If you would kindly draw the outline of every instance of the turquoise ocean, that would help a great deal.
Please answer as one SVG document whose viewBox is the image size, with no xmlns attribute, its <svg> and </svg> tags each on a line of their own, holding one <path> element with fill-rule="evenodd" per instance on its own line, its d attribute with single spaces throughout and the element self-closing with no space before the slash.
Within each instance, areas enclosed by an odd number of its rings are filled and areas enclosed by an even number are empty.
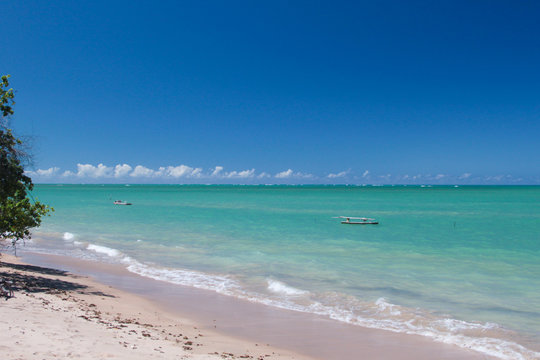
<svg viewBox="0 0 540 360">
<path fill-rule="evenodd" d="M 484 186 L 257 186 L 206 185 L 37 185 L 32 196 L 56 208 L 54 214 L 46 218 L 26 246 L 28 250 L 121 264 L 134 273 L 180 285 L 198 288 L 275 307 L 321 315 L 335 320 L 365 327 L 425 336 L 434 340 L 472 349 L 502 359 L 540 359 L 540 187 Z M 372 217 L 379 221 L 379 225 L 342 225 L 336 216 Z M 113 205 L 114 200 L 124 200 L 134 205 L 128 206 Z"/>
</svg>

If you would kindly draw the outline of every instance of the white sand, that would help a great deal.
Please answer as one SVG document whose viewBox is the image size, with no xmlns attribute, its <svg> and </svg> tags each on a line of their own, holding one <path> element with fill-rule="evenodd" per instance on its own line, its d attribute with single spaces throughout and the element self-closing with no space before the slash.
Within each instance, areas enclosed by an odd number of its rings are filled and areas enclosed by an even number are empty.
<svg viewBox="0 0 540 360">
<path fill-rule="evenodd" d="M 68 257 L 34 254 L 27 259 L 32 263 L 44 264 L 44 267 L 22 264 L 19 259 L 3 253 L 0 258 L 0 277 L 14 280 L 15 296 L 6 301 L 0 299 L 0 326 L 3 332 L 0 341 L 0 359 L 196 359 L 268 359 L 331 360 L 354 359 L 379 360 L 487 360 L 489 356 L 451 345 L 434 342 L 421 336 L 400 334 L 345 324 L 316 316 L 272 308 L 208 292 L 175 288 L 166 283 L 141 278 L 117 266 L 91 263 Z M 78 274 L 90 274 L 97 277 L 101 283 L 84 276 L 79 276 L 53 268 L 68 269 Z"/>
<path fill-rule="evenodd" d="M 7 300 L 0 299 L 0 326 L 2 333 L 0 340 L 0 356 L 4 359 L 203 359 L 308 359 L 302 356 L 265 345 L 260 345 L 200 329 L 191 321 L 165 312 L 143 298 L 108 287 L 86 278 L 55 270 L 30 266 L 20 263 L 17 258 L 2 253 L 0 260 L 0 277 L 14 280 L 15 296 Z"/>
</svg>

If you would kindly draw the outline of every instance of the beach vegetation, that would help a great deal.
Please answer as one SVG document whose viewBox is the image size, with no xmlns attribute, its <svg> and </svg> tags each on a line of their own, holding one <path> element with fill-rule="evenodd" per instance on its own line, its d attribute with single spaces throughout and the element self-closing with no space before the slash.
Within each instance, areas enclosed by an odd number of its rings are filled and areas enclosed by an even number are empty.
<svg viewBox="0 0 540 360">
<path fill-rule="evenodd" d="M 31 178 L 25 174 L 23 164 L 29 155 L 23 150 L 23 142 L 15 136 L 9 126 L 9 119 L 14 113 L 13 107 L 14 103 L 14 91 L 9 86 L 9 75 L 1 76 L 0 90 L 0 155 L 0 241 L 4 242 L 8 241 L 16 249 L 17 242 L 31 238 L 30 229 L 40 225 L 42 217 L 50 213 L 54 209 L 32 198 L 31 192 L 34 186 Z"/>
</svg>

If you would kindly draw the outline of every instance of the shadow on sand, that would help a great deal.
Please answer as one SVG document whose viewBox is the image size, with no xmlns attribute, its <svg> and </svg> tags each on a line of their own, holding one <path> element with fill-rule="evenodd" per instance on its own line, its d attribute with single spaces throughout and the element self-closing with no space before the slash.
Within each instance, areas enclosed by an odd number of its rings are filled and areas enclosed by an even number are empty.
<svg viewBox="0 0 540 360">
<path fill-rule="evenodd" d="M 115 297 L 99 291 L 91 291 L 88 286 L 71 281 L 54 278 L 44 277 L 47 276 L 56 276 L 60 277 L 77 278 L 75 276 L 66 271 L 29 265 L 24 265 L 8 263 L 0 261 L 0 269 L 5 268 L 16 270 L 16 272 L 12 272 L 0 271 L 0 279 L 4 286 L 9 286 L 13 292 L 22 291 L 29 293 L 43 293 L 56 294 L 70 292 L 74 291 L 81 294 L 96 295 L 108 297 Z M 41 274 L 46 276 L 39 276 Z"/>
</svg>

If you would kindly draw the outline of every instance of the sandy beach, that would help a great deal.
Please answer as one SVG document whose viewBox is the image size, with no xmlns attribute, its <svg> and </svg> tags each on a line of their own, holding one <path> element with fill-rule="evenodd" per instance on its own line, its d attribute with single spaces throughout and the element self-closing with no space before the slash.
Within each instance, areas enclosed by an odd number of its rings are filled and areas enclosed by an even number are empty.
<svg viewBox="0 0 540 360">
<path fill-rule="evenodd" d="M 323 359 L 489 359 L 483 355 L 448 345 L 435 343 L 417 336 L 409 336 L 351 326 L 294 312 L 282 311 L 247 302 L 242 303 L 220 295 L 202 294 L 188 289 L 189 296 L 180 295 L 169 289 L 167 284 L 156 281 L 141 282 L 137 277 L 116 267 L 56 256 L 27 255 L 22 258 L 38 265 L 57 263 L 54 267 L 30 265 L 9 254 L 1 254 L 0 277 L 13 282 L 14 296 L 1 303 L 3 335 L 0 345 L 1 352 L 9 359 L 99 358 L 122 359 Z"/>
<path fill-rule="evenodd" d="M 0 79 L 0 330 L 0 359 L 191 359 L 406 360 L 540 360 L 540 133 L 538 87 L 540 80 L 540 1 L 322 1 L 4 1 L 1 8 L 4 34 Z"/>
<path fill-rule="evenodd" d="M 0 277 L 12 282 L 13 297 L 2 301 L 0 309 L 3 334 L 0 344 L 0 351 L 4 359 L 44 359 L 65 358 L 88 359 L 286 359 L 309 359 L 302 356 L 265 345 L 244 341 L 201 329 L 191 321 L 166 312 L 142 298 L 93 281 L 89 278 L 72 274 L 65 271 L 25 264 L 13 256 L 2 253 L 0 267 Z"/>
</svg>

